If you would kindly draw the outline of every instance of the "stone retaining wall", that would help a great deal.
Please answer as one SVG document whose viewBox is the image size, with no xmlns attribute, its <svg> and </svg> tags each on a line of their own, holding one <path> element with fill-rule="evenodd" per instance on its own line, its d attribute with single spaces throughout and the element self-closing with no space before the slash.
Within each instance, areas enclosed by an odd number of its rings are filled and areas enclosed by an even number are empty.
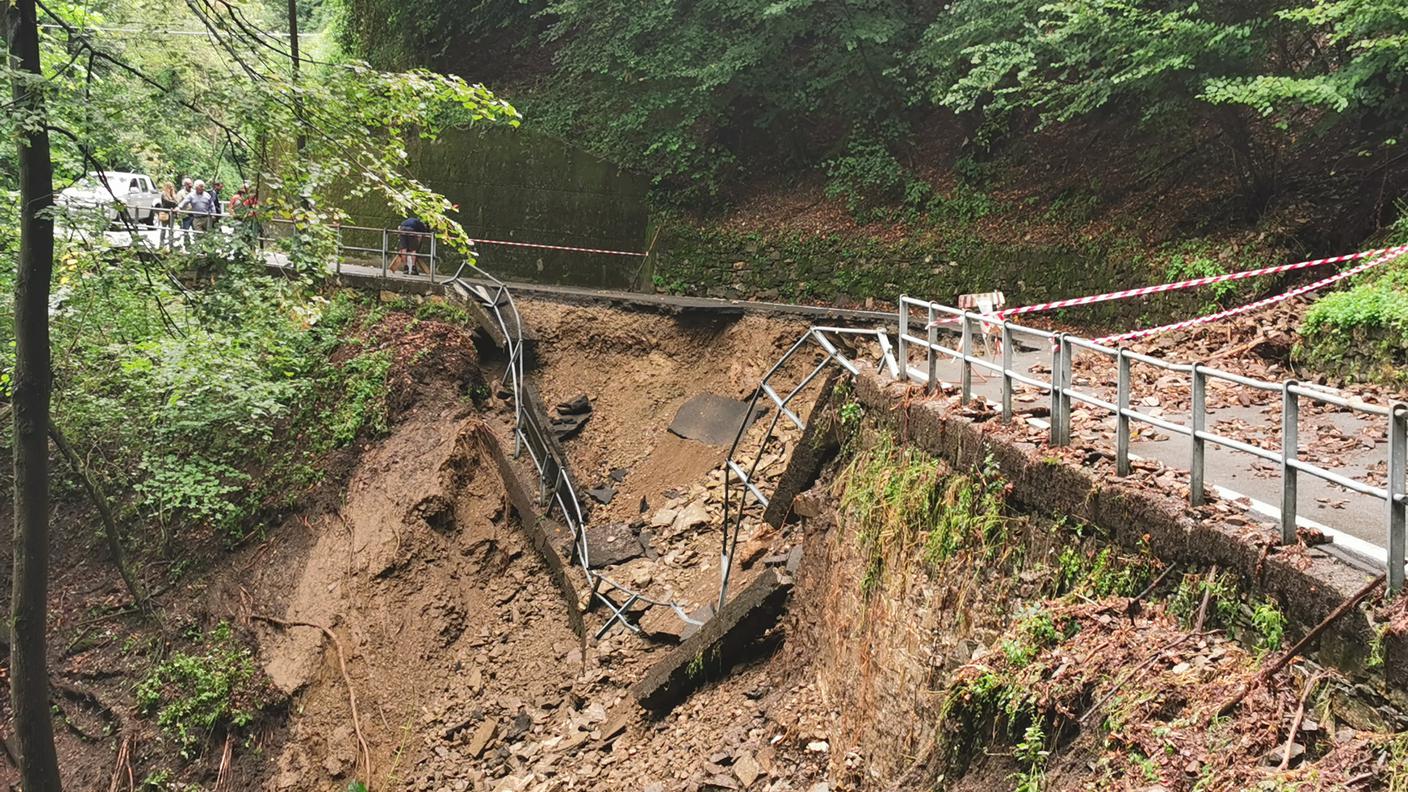
<svg viewBox="0 0 1408 792">
<path fill-rule="evenodd" d="M 1269 535 L 1248 535 L 1245 529 L 1193 517 L 1183 500 L 1106 477 L 1091 470 L 1056 461 L 1038 447 L 1004 436 L 997 421 L 981 422 L 954 412 L 949 399 L 913 400 L 905 398 L 909 387 L 872 374 L 862 374 L 856 381 L 856 398 L 872 414 L 887 420 L 906 440 L 960 468 L 979 469 L 990 455 L 1012 486 L 1011 499 L 1024 508 L 1044 513 L 1066 515 L 1109 532 L 1115 542 L 1132 549 L 1144 544 L 1158 558 L 1190 567 L 1218 566 L 1239 573 L 1257 596 L 1273 596 L 1282 606 L 1295 632 L 1305 633 L 1373 577 L 1316 548 L 1283 550 L 1268 542 Z M 1408 637 L 1390 632 L 1382 636 L 1384 665 L 1376 670 L 1367 667 L 1378 630 L 1361 608 L 1340 618 L 1319 642 L 1314 659 L 1344 671 L 1402 709 L 1408 702 Z"/>
</svg>

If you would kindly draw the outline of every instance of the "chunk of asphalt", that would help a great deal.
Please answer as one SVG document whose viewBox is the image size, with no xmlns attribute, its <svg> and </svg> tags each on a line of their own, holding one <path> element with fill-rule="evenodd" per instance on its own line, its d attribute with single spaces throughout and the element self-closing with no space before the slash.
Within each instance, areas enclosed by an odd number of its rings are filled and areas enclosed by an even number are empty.
<svg viewBox="0 0 1408 792">
<path fill-rule="evenodd" d="M 615 523 L 604 526 L 590 526 L 585 530 L 590 567 L 594 569 L 608 567 L 641 557 L 645 554 L 645 550 L 634 532 L 626 524 Z"/>
<path fill-rule="evenodd" d="M 657 714 L 668 711 L 699 687 L 722 676 L 746 654 L 751 645 L 775 625 L 782 613 L 791 589 L 791 583 L 783 581 L 773 569 L 768 569 L 727 603 L 717 614 L 649 670 L 644 677 L 630 687 L 630 694 L 642 707 Z"/>
<path fill-rule="evenodd" d="M 670 432 L 683 438 L 715 446 L 725 446 L 732 443 L 745 419 L 750 423 L 766 411 L 761 409 L 749 412 L 750 402 L 734 400 L 723 396 L 705 393 L 694 397 L 684 404 L 677 412 L 669 427 Z"/>
<path fill-rule="evenodd" d="M 557 412 L 561 415 L 567 416 L 572 415 L 584 415 L 592 412 L 592 407 L 589 399 L 584 393 L 579 395 L 567 401 L 559 403 L 556 407 Z"/>
<path fill-rule="evenodd" d="M 603 487 L 588 489 L 587 494 L 593 499 L 603 505 L 608 505 L 614 498 L 617 490 L 613 487 L 607 486 Z"/>
<path fill-rule="evenodd" d="M 610 471 L 609 475 L 612 480 L 617 483 L 623 482 L 628 474 L 628 470 L 624 468 L 616 468 Z"/>
</svg>

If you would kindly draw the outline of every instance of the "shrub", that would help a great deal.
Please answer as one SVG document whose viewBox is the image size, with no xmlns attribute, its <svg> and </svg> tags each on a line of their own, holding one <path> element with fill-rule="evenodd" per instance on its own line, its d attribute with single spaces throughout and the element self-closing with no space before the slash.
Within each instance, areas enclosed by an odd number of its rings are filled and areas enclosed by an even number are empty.
<svg viewBox="0 0 1408 792">
<path fill-rule="evenodd" d="M 204 651 L 196 653 L 174 652 L 163 662 L 155 666 L 136 686 L 136 701 L 143 714 L 155 715 L 158 727 L 179 743 L 183 755 L 190 757 L 216 730 L 241 728 L 249 725 L 269 703 L 269 698 L 258 677 L 252 653 L 235 639 L 230 624 L 222 622 L 203 636 Z"/>
<path fill-rule="evenodd" d="M 826 195 L 833 199 L 844 199 L 848 211 L 859 222 L 894 220 L 915 221 L 936 202 L 933 189 L 928 183 L 915 177 L 894 155 L 886 144 L 875 137 L 852 137 L 844 155 L 828 161 L 825 167 L 829 179 L 825 189 Z"/>
</svg>

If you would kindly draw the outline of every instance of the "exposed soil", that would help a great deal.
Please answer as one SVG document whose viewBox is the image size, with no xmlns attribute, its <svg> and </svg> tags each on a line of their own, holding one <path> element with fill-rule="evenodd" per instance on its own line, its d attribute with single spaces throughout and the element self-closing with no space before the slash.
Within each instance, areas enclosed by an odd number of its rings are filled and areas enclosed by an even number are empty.
<svg viewBox="0 0 1408 792">
<path fill-rule="evenodd" d="M 720 465 L 728 449 L 686 440 L 666 431 L 679 408 L 693 396 L 710 393 L 735 399 L 749 399 L 765 372 L 807 328 L 807 324 L 754 317 L 675 317 L 602 308 L 584 308 L 544 302 L 522 301 L 519 309 L 537 341 L 538 372 L 535 376 L 548 406 L 584 393 L 592 401 L 593 415 L 579 436 L 569 441 L 569 456 L 585 486 L 611 485 L 610 471 L 620 468 L 627 471 L 610 506 L 598 510 L 612 519 L 629 520 L 639 515 L 642 497 L 654 508 L 666 500 L 665 491 L 691 483 Z"/>
</svg>

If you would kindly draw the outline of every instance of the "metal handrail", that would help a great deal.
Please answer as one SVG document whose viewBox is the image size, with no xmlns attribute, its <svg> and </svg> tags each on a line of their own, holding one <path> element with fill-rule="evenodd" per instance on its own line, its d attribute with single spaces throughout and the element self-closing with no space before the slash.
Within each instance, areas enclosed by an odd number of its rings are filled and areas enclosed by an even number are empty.
<svg viewBox="0 0 1408 792">
<path fill-rule="evenodd" d="M 612 614 L 594 635 L 598 640 L 618 622 L 634 633 L 640 633 L 641 628 L 627 619 L 627 611 L 637 603 L 668 607 L 684 622 L 697 625 L 677 602 L 656 599 L 603 575 L 592 568 L 586 532 L 587 522 L 575 484 L 568 472 L 567 461 L 550 439 L 550 430 L 540 424 L 533 412 L 523 409 L 526 378 L 522 319 L 510 290 L 501 280 L 479 268 L 474 269 L 474 281 L 485 281 L 489 287 L 464 279 L 462 271 L 446 283 L 446 288 L 457 288 L 466 299 L 476 299 L 492 317 L 504 339 L 509 359 L 503 380 L 513 388 L 515 408 L 514 439 L 516 457 L 525 449 L 539 480 L 539 503 L 558 513 L 573 536 L 575 561 L 586 579 L 592 600 L 604 605 Z M 603 586 L 624 596 L 626 602 L 618 605 L 602 590 Z"/>
<path fill-rule="evenodd" d="M 1119 475 L 1130 474 L 1131 423 L 1136 422 L 1191 438 L 1192 451 L 1189 463 L 1191 503 L 1203 504 L 1207 443 L 1280 464 L 1282 492 L 1280 538 L 1285 545 L 1296 541 L 1298 475 L 1304 474 L 1385 502 L 1388 578 L 1391 589 L 1400 590 L 1405 582 L 1404 560 L 1408 546 L 1408 406 L 1397 402 L 1385 407 L 1325 389 L 1290 381 L 1274 383 L 1193 363 L 1179 363 L 1119 347 L 1110 347 L 1081 337 L 1023 326 L 990 316 L 901 295 L 898 304 L 898 379 L 922 382 L 932 394 L 939 388 L 936 365 L 940 355 L 960 363 L 959 399 L 965 404 L 973 398 L 972 375 L 974 367 L 1001 376 L 1001 421 L 1013 421 L 1013 393 L 1019 384 L 1051 394 L 1050 444 L 1057 446 L 1070 444 L 1071 408 L 1076 402 L 1108 411 L 1116 420 L 1116 464 Z M 1388 482 L 1385 488 L 1299 459 L 1298 426 L 1302 398 L 1377 419 L 1385 419 L 1388 439 Z M 1220 381 L 1282 396 L 1281 447 L 1272 450 L 1207 430 L 1207 382 Z M 1133 362 L 1187 376 L 1192 396 L 1187 424 L 1131 408 Z M 1118 370 L 1114 403 L 1075 387 L 1072 361 L 1077 350 L 1092 352 L 1116 361 Z M 1017 335 L 1041 338 L 1052 341 L 1051 379 L 1027 376 L 1012 369 L 1012 341 Z M 973 352 L 973 335 L 984 330 L 1000 330 L 1002 363 L 998 364 Z M 958 350 L 938 342 L 938 327 L 956 325 L 961 342 Z M 915 308 L 923 312 L 927 338 L 912 333 Z M 923 348 L 926 366 L 910 366 L 910 347 Z"/>
</svg>

